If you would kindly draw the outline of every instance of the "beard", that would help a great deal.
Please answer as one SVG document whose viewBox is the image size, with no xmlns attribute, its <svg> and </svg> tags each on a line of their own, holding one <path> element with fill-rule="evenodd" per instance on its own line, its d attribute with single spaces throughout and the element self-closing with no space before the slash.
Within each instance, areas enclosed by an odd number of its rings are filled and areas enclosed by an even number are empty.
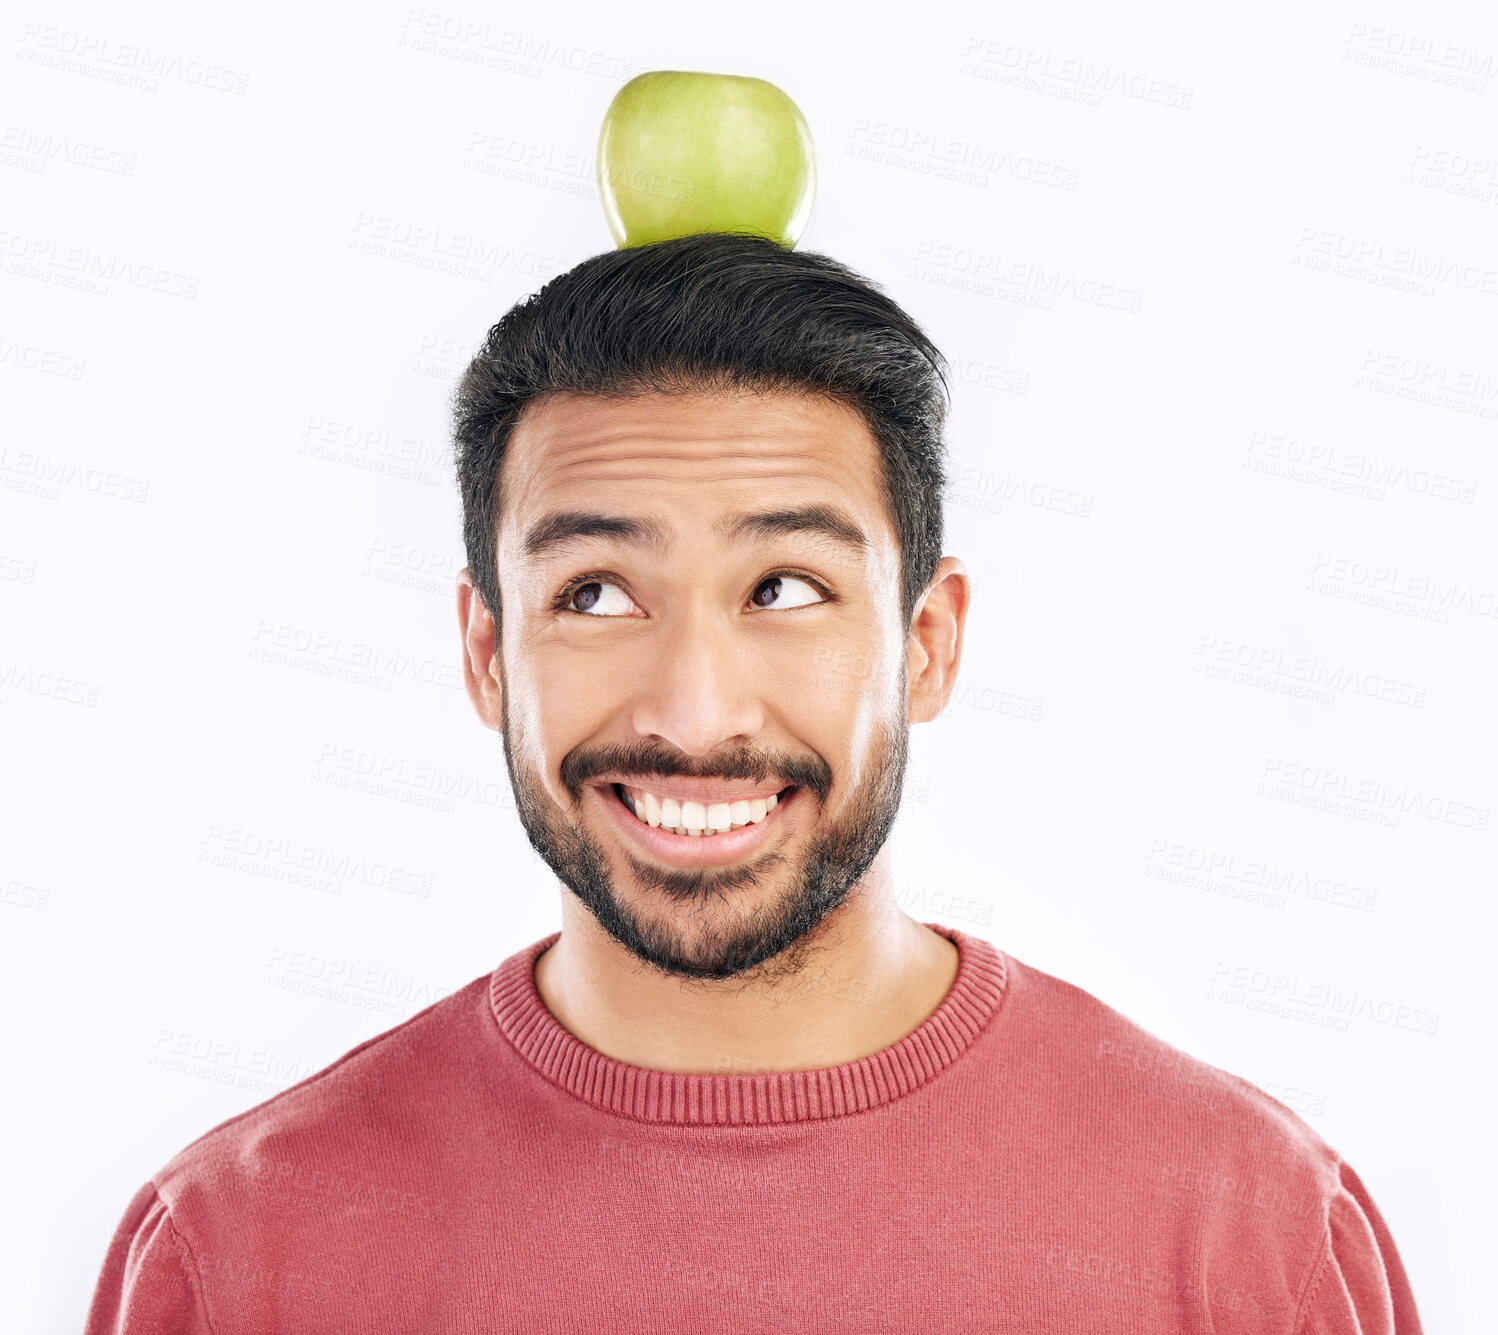
<svg viewBox="0 0 1498 1335">
<path fill-rule="evenodd" d="M 847 898 L 885 844 L 898 813 L 907 761 L 909 726 L 901 713 L 882 721 L 859 787 L 848 795 L 835 819 L 826 812 L 833 781 L 827 762 L 743 749 L 696 762 L 662 745 L 611 745 L 570 751 L 561 764 L 561 779 L 572 799 L 571 811 L 557 807 L 534 769 L 518 763 L 512 747 L 508 688 L 503 690 L 501 738 L 519 817 L 531 846 L 611 938 L 642 961 L 674 977 L 770 983 L 802 972 L 819 934 L 816 930 Z M 814 825 L 801 856 L 776 848 L 728 866 L 681 869 L 654 865 L 626 851 L 622 856 L 643 896 L 620 895 L 603 846 L 586 830 L 581 812 L 590 779 L 609 773 L 762 781 L 775 775 L 817 803 Z M 745 892 L 759 891 L 753 909 L 733 909 L 750 897 Z M 607 789 L 591 788 L 608 800 Z"/>
</svg>

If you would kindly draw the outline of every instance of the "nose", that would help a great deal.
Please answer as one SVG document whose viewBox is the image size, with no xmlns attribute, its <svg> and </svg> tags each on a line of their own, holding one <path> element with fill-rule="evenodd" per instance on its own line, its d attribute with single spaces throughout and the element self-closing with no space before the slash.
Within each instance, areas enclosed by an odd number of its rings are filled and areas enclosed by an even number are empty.
<svg viewBox="0 0 1498 1335">
<path fill-rule="evenodd" d="M 759 736 L 765 724 L 763 697 L 767 681 L 767 665 L 734 629 L 703 616 L 684 616 L 676 627 L 661 636 L 657 651 L 647 668 L 648 676 L 640 682 L 631 707 L 631 724 L 639 737 L 660 739 L 685 754 L 704 755 L 723 747 L 742 745 Z"/>
</svg>

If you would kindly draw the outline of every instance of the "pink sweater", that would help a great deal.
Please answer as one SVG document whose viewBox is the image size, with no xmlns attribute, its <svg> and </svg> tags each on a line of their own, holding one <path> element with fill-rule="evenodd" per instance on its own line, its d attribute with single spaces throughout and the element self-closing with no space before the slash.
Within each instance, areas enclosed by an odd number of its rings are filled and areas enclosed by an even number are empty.
<svg viewBox="0 0 1498 1335">
<path fill-rule="evenodd" d="M 833 1068 L 782 1073 L 671 1074 L 609 1060 L 560 1028 L 536 993 L 532 965 L 552 935 L 285 1091 L 210 1130 L 166 1163 L 131 1200 L 105 1258 L 86 1335 L 296 1335 L 452 1332 L 993 1332 L 1251 1332 L 1255 1335 L 1420 1335 L 1415 1303 L 1391 1235 L 1355 1172 L 1289 1109 L 1244 1081 L 1183 1054 L 1088 994 L 963 932 L 929 923 L 960 948 L 959 973 L 941 1006 L 918 1029 L 882 1052 Z"/>
</svg>

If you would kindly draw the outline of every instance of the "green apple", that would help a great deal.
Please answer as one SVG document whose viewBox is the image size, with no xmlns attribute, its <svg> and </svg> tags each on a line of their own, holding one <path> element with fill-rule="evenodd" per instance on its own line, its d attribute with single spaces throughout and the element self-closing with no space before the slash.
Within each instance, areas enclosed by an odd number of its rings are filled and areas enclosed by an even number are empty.
<svg viewBox="0 0 1498 1335">
<path fill-rule="evenodd" d="M 617 246 L 628 248 L 701 232 L 754 233 L 792 249 L 803 231 L 811 210 L 815 177 L 814 149 L 808 125 L 796 104 L 777 86 L 759 78 L 700 72 L 651 71 L 629 80 L 612 99 L 601 128 L 597 161 L 600 196 Z"/>
</svg>

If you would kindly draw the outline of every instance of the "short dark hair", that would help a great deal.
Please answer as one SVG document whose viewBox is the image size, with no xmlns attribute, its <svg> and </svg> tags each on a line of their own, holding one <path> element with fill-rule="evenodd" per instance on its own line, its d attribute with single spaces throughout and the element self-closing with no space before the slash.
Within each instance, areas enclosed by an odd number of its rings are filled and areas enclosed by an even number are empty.
<svg viewBox="0 0 1498 1335">
<path fill-rule="evenodd" d="M 916 602 L 931 581 L 942 555 L 945 446 L 942 437 L 947 408 L 946 361 L 917 323 L 876 285 L 827 255 L 791 250 L 757 236 L 705 233 L 593 255 L 511 308 L 493 327 L 459 382 L 453 398 L 453 423 L 467 565 L 497 627 L 501 624 L 497 561 L 501 465 L 509 438 L 529 403 L 553 392 L 610 396 L 707 390 L 817 393 L 845 403 L 862 414 L 878 444 L 889 509 L 901 547 L 901 624 L 908 630 Z"/>
</svg>

